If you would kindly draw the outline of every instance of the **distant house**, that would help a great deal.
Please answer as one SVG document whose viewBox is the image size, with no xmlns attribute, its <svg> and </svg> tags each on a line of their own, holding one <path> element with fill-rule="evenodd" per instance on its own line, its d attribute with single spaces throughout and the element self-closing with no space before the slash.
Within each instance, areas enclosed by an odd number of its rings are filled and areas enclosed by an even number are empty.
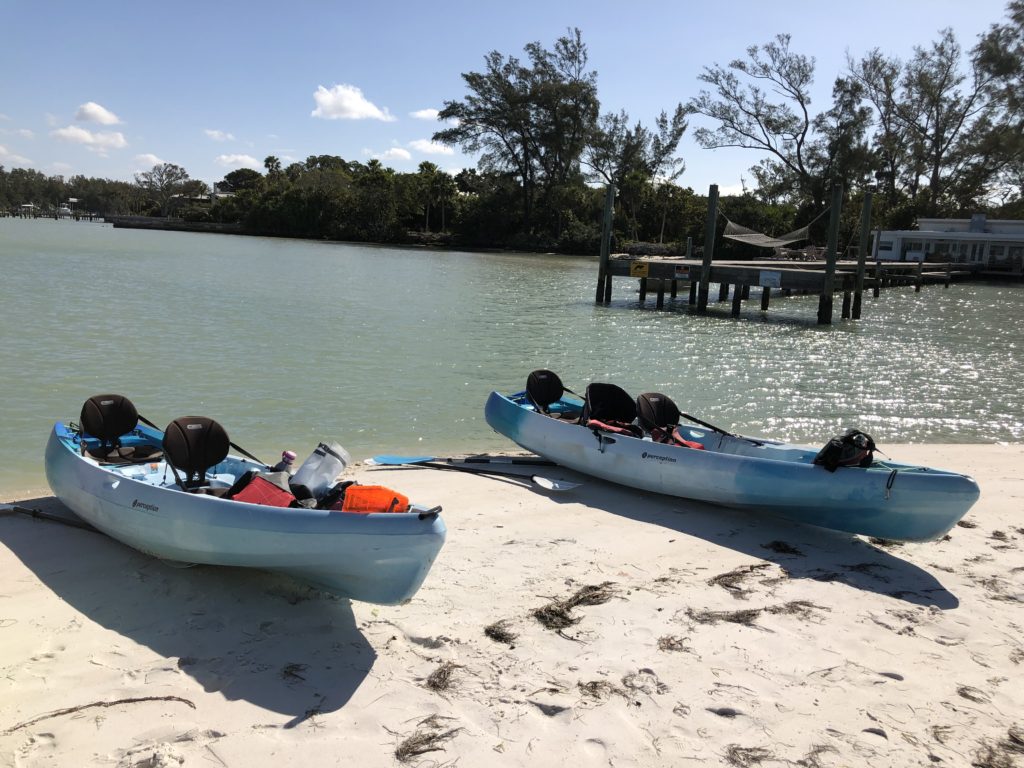
<svg viewBox="0 0 1024 768">
<path fill-rule="evenodd" d="M 970 265 L 982 270 L 1003 271 L 1021 274 L 1024 270 L 1024 220 L 988 220 L 985 214 L 975 214 L 969 219 L 918 219 L 918 230 L 885 230 L 875 232 L 872 244 L 872 256 L 877 261 L 929 261 L 948 262 Z"/>
</svg>

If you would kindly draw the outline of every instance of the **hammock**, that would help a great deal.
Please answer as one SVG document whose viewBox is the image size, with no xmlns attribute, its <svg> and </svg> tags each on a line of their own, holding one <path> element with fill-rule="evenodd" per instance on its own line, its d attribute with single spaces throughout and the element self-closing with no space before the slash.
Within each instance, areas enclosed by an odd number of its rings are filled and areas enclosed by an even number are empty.
<svg viewBox="0 0 1024 768">
<path fill-rule="evenodd" d="M 781 246 L 798 241 L 808 239 L 809 233 L 809 226 L 805 226 L 792 232 L 774 238 L 738 225 L 728 220 L 723 237 L 759 247 L 772 248 Z"/>
<path fill-rule="evenodd" d="M 736 224 L 722 214 L 727 223 L 723 235 L 726 238 L 759 247 L 772 248 L 783 246 L 797 241 L 809 239 L 809 227 L 825 214 L 829 210 L 826 209 L 805 226 L 796 230 L 774 238 Z"/>
</svg>

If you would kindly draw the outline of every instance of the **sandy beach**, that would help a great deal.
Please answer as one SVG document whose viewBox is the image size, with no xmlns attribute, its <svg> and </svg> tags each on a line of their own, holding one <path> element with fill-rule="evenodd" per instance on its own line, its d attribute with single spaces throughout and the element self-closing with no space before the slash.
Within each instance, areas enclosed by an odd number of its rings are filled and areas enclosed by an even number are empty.
<svg viewBox="0 0 1024 768">
<path fill-rule="evenodd" d="M 273 574 L 230 568 L 173 568 L 97 533 L 0 509 L 0 766 L 477 766 L 920 766 L 1024 766 L 1024 445 L 883 445 L 890 458 L 964 471 L 979 480 L 982 498 L 947 538 L 933 543 L 892 545 L 610 485 L 553 467 L 542 474 L 583 483 L 573 491 L 550 493 L 524 483 L 429 469 L 354 466 L 350 478 L 398 488 L 415 500 L 443 505 L 449 538 L 424 585 L 408 605 L 385 607 L 340 600 Z M 70 515 L 45 489 L 4 500 L 27 509 Z"/>
</svg>

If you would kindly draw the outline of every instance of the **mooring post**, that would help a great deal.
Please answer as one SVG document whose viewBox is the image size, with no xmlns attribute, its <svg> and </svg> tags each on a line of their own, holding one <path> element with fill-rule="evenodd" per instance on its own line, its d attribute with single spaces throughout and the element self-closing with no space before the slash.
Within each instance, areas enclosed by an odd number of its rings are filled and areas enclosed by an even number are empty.
<svg viewBox="0 0 1024 768">
<path fill-rule="evenodd" d="M 722 302 L 728 299 L 729 295 L 729 283 L 722 281 L 719 286 L 719 290 L 718 301 Z"/>
<path fill-rule="evenodd" d="M 606 193 L 599 261 L 599 271 L 595 303 L 609 302 L 611 290 L 611 276 L 609 272 L 610 246 L 614 200 L 615 193 L 613 184 L 609 183 L 607 187 Z"/>
<path fill-rule="evenodd" d="M 855 289 L 852 308 L 852 318 L 856 320 L 861 318 L 862 299 L 870 225 L 872 202 L 872 192 L 867 190 L 864 197 L 860 228 L 858 255 Z M 879 237 L 880 233 L 875 235 L 875 240 Z"/>
<path fill-rule="evenodd" d="M 944 288 L 949 288 L 951 280 L 952 262 L 947 262 L 946 264 L 945 275 Z"/>
<path fill-rule="evenodd" d="M 708 212 L 705 230 L 705 238 L 697 305 L 698 311 L 703 312 L 707 309 L 711 268 L 714 249 L 719 190 L 717 183 L 709 186 Z"/>
<path fill-rule="evenodd" d="M 639 279 L 639 302 L 642 306 L 645 302 L 647 293 L 647 278 L 645 277 Z"/>
<path fill-rule="evenodd" d="M 657 293 L 656 306 L 657 309 L 661 309 L 664 307 L 665 291 L 665 280 L 660 280 L 658 289 Z M 674 294 L 674 288 L 673 290 L 673 296 Z"/>
<path fill-rule="evenodd" d="M 695 304 L 697 300 L 698 280 L 691 279 L 689 293 L 689 304 L 691 305 Z"/>
<path fill-rule="evenodd" d="M 851 315 L 851 293 L 848 289 L 843 291 L 843 297 L 841 313 L 841 319 L 849 319 Z"/>
<path fill-rule="evenodd" d="M 741 309 L 741 302 L 744 293 L 743 286 L 737 283 L 734 288 L 731 312 L 732 317 L 739 317 Z"/>
<path fill-rule="evenodd" d="M 880 294 L 882 275 L 882 271 L 881 262 L 876 260 L 874 268 L 874 273 L 875 279 L 873 289 L 873 298 L 878 298 Z"/>
<path fill-rule="evenodd" d="M 831 324 L 833 311 L 833 294 L 838 242 L 838 233 L 843 192 L 842 183 L 835 182 L 833 188 L 826 253 L 826 265 L 821 294 L 819 299 L 818 318 L 818 324 Z"/>
<path fill-rule="evenodd" d="M 770 297 L 771 291 L 770 287 L 764 286 L 766 287 L 762 287 L 761 304 L 761 311 L 767 311 L 769 307 Z"/>
<path fill-rule="evenodd" d="M 918 262 L 918 266 L 916 271 L 915 282 L 915 291 L 916 293 L 921 291 L 923 280 L 923 257 L 922 260 Z"/>
</svg>

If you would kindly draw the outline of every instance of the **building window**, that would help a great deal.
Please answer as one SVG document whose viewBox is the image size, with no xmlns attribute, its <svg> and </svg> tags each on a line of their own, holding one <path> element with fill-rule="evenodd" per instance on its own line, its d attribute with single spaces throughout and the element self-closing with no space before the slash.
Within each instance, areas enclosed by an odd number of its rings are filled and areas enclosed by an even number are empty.
<svg viewBox="0 0 1024 768">
<path fill-rule="evenodd" d="M 878 251 L 893 251 L 893 241 L 880 241 Z"/>
<path fill-rule="evenodd" d="M 1006 255 L 1005 245 L 989 245 L 989 256 L 999 259 L 1004 259 Z"/>
</svg>

